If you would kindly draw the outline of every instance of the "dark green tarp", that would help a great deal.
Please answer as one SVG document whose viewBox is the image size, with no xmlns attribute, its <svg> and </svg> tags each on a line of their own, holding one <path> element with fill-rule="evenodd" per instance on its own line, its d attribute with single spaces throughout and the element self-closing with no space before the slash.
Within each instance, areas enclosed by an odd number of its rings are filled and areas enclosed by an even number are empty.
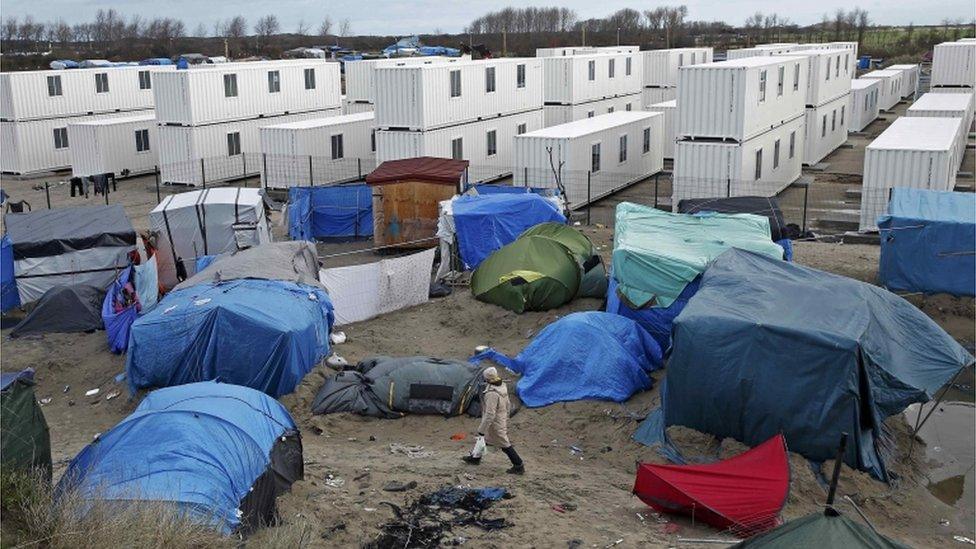
<svg viewBox="0 0 976 549">
<path fill-rule="evenodd" d="M 50 478 L 52 466 L 50 440 L 47 424 L 34 393 L 33 370 L 26 370 L 19 373 L 3 373 L 0 379 L 0 445 L 1 450 L 0 466 L 6 472 L 17 470 L 27 471 L 32 468 L 39 468 Z"/>
<path fill-rule="evenodd" d="M 855 549 L 862 548 L 885 549 L 904 549 L 909 547 L 891 540 L 875 532 L 867 526 L 854 521 L 841 514 L 817 512 L 789 522 L 773 530 L 741 542 L 733 547 L 744 549 L 774 548 L 803 549 L 827 549 L 836 548 Z"/>
</svg>

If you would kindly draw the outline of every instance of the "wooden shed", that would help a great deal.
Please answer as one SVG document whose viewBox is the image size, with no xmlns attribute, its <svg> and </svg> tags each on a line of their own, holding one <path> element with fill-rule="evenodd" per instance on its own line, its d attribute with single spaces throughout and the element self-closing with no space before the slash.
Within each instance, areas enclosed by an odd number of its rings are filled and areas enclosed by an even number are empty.
<svg viewBox="0 0 976 549">
<path fill-rule="evenodd" d="M 440 201 L 447 200 L 461 191 L 462 179 L 468 167 L 468 161 L 431 157 L 418 157 L 384 162 L 366 177 L 366 182 L 372 189 L 374 229 L 374 241 L 376 245 L 401 245 L 414 248 L 427 248 L 437 245 L 436 235 Z"/>
</svg>

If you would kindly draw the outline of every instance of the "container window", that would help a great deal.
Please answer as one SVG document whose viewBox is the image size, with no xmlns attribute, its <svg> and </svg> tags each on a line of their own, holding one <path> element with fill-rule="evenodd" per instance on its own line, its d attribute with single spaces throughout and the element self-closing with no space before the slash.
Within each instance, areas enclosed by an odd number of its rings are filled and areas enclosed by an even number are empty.
<svg viewBox="0 0 976 549">
<path fill-rule="evenodd" d="M 588 63 L 588 80 L 590 81 L 594 81 L 595 79 L 595 60 L 590 60 Z"/>
<path fill-rule="evenodd" d="M 627 57 L 626 59 L 625 57 L 625 75 L 629 77 L 632 73 L 632 59 L 631 57 Z"/>
<path fill-rule="evenodd" d="M 798 63 L 794 65 L 793 86 L 793 91 L 799 91 L 800 68 L 800 64 Z"/>
<path fill-rule="evenodd" d="M 643 128 L 643 136 L 642 153 L 645 154 L 650 152 L 651 144 L 650 142 L 651 140 L 650 128 Z"/>
<path fill-rule="evenodd" d="M 873 92 L 868 94 L 864 97 L 864 110 L 867 111 L 869 110 L 869 105 L 870 99 L 873 94 Z"/>
<path fill-rule="evenodd" d="M 781 143 L 778 138 L 774 143 L 773 170 L 778 169 L 780 156 Z"/>
<path fill-rule="evenodd" d="M 678 56 L 678 66 L 680 67 L 684 65 L 683 61 L 684 59 L 684 55 L 683 53 L 679 53 Z"/>
<path fill-rule="evenodd" d="M 608 77 L 610 78 L 614 78 L 615 74 L 615 59 L 611 58 L 610 60 L 609 58 L 608 69 Z"/>
<path fill-rule="evenodd" d="M 785 66 L 780 66 L 778 69 L 777 95 L 778 96 L 782 96 L 784 92 L 785 72 Z"/>
<path fill-rule="evenodd" d="M 759 94 L 759 101 L 761 102 L 765 101 L 766 91 L 767 71 L 765 70 L 760 71 Z"/>
<path fill-rule="evenodd" d="M 336 134 L 331 136 L 331 159 L 336 160 L 344 158 L 344 151 L 343 134 Z"/>
<path fill-rule="evenodd" d="M 140 129 L 135 131 L 135 135 L 136 149 L 137 152 L 145 152 L 150 150 L 149 135 L 149 129 Z"/>
<path fill-rule="evenodd" d="M 841 111 L 840 122 L 841 126 L 844 126 L 845 120 L 845 116 L 846 106 L 842 106 L 840 113 Z"/>
<path fill-rule="evenodd" d="M 791 159 L 794 158 L 795 150 L 795 145 L 796 131 L 790 133 L 789 148 L 789 153 L 788 157 Z"/>
<path fill-rule="evenodd" d="M 495 67 L 486 67 L 485 72 L 485 89 L 486 93 L 491 93 L 496 91 Z"/>
<path fill-rule="evenodd" d="M 61 128 L 55 128 L 53 131 L 54 139 L 54 143 L 55 149 L 63 149 L 68 148 L 68 140 L 67 127 Z"/>
<path fill-rule="evenodd" d="M 756 151 L 755 160 L 755 181 L 761 179 L 762 175 L 762 168 L 763 152 L 761 148 Z"/>
<path fill-rule="evenodd" d="M 489 157 L 493 156 L 497 154 L 497 134 L 496 130 L 489 130 L 486 135 L 486 153 Z"/>
<path fill-rule="evenodd" d="M 459 160 L 463 159 L 463 141 L 461 137 L 451 140 L 451 149 L 452 159 Z"/>
<path fill-rule="evenodd" d="M 241 141 L 240 132 L 233 132 L 227 134 L 227 140 L 228 156 L 235 156 L 241 154 Z"/>
<path fill-rule="evenodd" d="M 450 97 L 461 97 L 461 75 L 460 70 L 450 70 Z"/>
<path fill-rule="evenodd" d="M 311 90 L 316 88 L 316 76 L 314 68 L 305 68 L 304 71 L 304 84 L 306 90 Z"/>
<path fill-rule="evenodd" d="M 595 111 L 591 110 L 587 112 L 587 118 L 593 118 L 595 115 Z"/>
<path fill-rule="evenodd" d="M 521 123 L 517 125 L 516 131 L 516 135 L 520 135 L 525 134 L 527 130 L 526 123 Z"/>
<path fill-rule="evenodd" d="M 600 171 L 601 153 L 601 143 L 595 143 L 591 145 L 591 172 L 596 173 Z"/>
<path fill-rule="evenodd" d="M 613 113 L 615 110 L 614 106 L 610 106 L 607 111 L 609 113 Z"/>
<path fill-rule="evenodd" d="M 825 80 L 828 81 L 830 80 L 831 64 L 831 58 L 827 57 L 826 61 L 827 61 L 826 75 Z"/>
<path fill-rule="evenodd" d="M 628 102 L 628 103 L 625 104 L 625 111 L 632 111 L 632 104 Z"/>
<path fill-rule="evenodd" d="M 371 131 L 370 137 L 371 145 L 371 151 L 375 153 L 376 151 L 376 130 L 374 129 L 372 130 Z"/>
<path fill-rule="evenodd" d="M 225 97 L 238 97 L 237 74 L 223 74 L 224 85 L 224 89 Z"/>
<path fill-rule="evenodd" d="M 54 96 L 61 96 L 63 95 L 61 79 L 61 75 L 57 75 L 53 76 L 47 76 L 48 95 L 53 97 Z"/>
<path fill-rule="evenodd" d="M 109 92 L 108 73 L 96 73 L 95 75 L 96 93 L 105 93 Z"/>
<path fill-rule="evenodd" d="M 827 116 L 825 113 L 822 118 L 822 137 L 825 137 L 826 135 L 827 120 Z"/>
<path fill-rule="evenodd" d="M 619 138 L 619 142 L 618 163 L 625 163 L 627 160 L 627 152 L 628 144 L 627 135 L 621 135 Z"/>
<path fill-rule="evenodd" d="M 832 112 L 831 121 L 831 132 L 832 132 L 836 131 L 837 111 L 835 108 Z"/>
<path fill-rule="evenodd" d="M 280 92 L 280 71 L 274 70 L 276 71 L 268 71 L 267 75 L 268 77 L 268 89 L 269 93 L 276 93 Z"/>
<path fill-rule="evenodd" d="M 841 59 L 839 55 L 837 57 L 835 72 L 835 77 L 839 77 Z"/>
<path fill-rule="evenodd" d="M 517 72 L 517 88 L 525 88 L 526 84 L 526 64 L 519 64 L 516 66 Z"/>
<path fill-rule="evenodd" d="M 845 53 L 844 60 L 845 76 L 849 71 L 850 55 Z"/>
<path fill-rule="evenodd" d="M 149 70 L 143 70 L 138 72 L 139 89 L 143 90 L 147 90 L 151 89 L 151 74 Z"/>
</svg>

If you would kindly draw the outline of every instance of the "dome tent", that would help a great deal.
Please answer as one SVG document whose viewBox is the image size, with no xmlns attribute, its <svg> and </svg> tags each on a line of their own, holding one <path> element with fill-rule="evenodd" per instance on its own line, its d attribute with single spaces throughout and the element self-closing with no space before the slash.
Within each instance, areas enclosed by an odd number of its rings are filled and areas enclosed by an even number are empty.
<svg viewBox="0 0 976 549">
<path fill-rule="evenodd" d="M 14 338 L 32 334 L 89 332 L 102 329 L 101 307 L 106 291 L 94 286 L 80 284 L 74 285 L 54 286 L 45 292 L 28 315 L 11 330 L 10 336 Z"/>
<path fill-rule="evenodd" d="M 250 530 L 273 519 L 277 497 L 303 476 L 302 444 L 300 435 L 291 417 L 281 404 L 261 392 L 241 386 L 211 382 L 201 382 L 157 390 L 147 396 L 134 412 L 83 449 L 70 463 L 56 490 L 58 498 L 70 493 L 89 501 L 118 502 L 164 502 L 205 524 L 209 524 L 226 534 Z"/>
<path fill-rule="evenodd" d="M 40 406 L 35 396 L 33 370 L 27 369 L 17 373 L 3 373 L 0 377 L 0 455 L 3 471 L 41 469 L 50 480 L 52 465 L 49 430 Z"/>
<path fill-rule="evenodd" d="M 847 548 L 852 549 L 907 549 L 907 546 L 887 538 L 868 527 L 852 520 L 833 510 L 825 512 L 816 512 L 794 520 L 768 532 L 743 541 L 732 547 L 742 549 L 774 549 L 778 548 L 801 549 Z"/>
</svg>

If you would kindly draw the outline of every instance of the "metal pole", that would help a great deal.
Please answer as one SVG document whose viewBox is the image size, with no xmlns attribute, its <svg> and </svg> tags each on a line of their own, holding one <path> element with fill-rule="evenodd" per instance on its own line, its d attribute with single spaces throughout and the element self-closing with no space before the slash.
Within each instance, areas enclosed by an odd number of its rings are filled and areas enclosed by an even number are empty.
<svg viewBox="0 0 976 549">
<path fill-rule="evenodd" d="M 203 188 L 206 188 L 205 166 L 205 159 L 201 157 L 201 172 L 202 182 Z"/>
<path fill-rule="evenodd" d="M 109 196 L 108 198 L 109 192 L 109 186 L 107 181 L 106 181 L 104 190 L 103 192 L 106 206 L 107 205 L 109 205 Z"/>
<path fill-rule="evenodd" d="M 313 159 L 311 154 L 308 158 L 309 162 L 308 161 L 309 169 L 309 174 L 308 178 L 309 186 L 310 187 L 314 186 L 313 179 Z"/>
<path fill-rule="evenodd" d="M 244 185 L 246 188 L 247 184 L 246 178 L 247 176 L 246 153 L 242 153 L 242 177 L 244 180 Z"/>
<path fill-rule="evenodd" d="M 262 153 L 263 171 L 263 175 L 262 180 L 265 190 L 267 190 L 267 157 L 266 153 Z"/>
<path fill-rule="evenodd" d="M 658 206 L 659 183 L 659 173 L 655 174 L 655 185 L 654 206 L 655 210 Z"/>
<path fill-rule="evenodd" d="M 727 182 L 727 197 L 731 197 L 731 179 L 728 179 Z"/>
<path fill-rule="evenodd" d="M 362 179 L 362 171 L 361 158 L 357 158 L 357 173 L 358 175 L 357 179 Z"/>
<path fill-rule="evenodd" d="M 527 166 L 523 168 L 523 186 L 528 187 L 530 186 L 528 181 L 528 177 L 527 173 L 528 169 Z"/>
<path fill-rule="evenodd" d="M 587 225 L 590 225 L 591 219 L 590 215 L 591 209 L 591 173 L 589 170 L 587 173 Z"/>
<path fill-rule="evenodd" d="M 49 183 L 45 180 L 45 185 L 46 201 L 48 209 L 51 209 L 51 204 L 49 188 Z"/>
<path fill-rule="evenodd" d="M 825 513 L 831 512 L 835 496 L 847 443 L 848 433 L 844 431 L 841 435 L 840 443 L 835 461 L 833 473 L 829 487 L 825 509 Z"/>
<path fill-rule="evenodd" d="M 802 216 L 802 232 L 806 234 L 807 228 L 807 216 L 808 200 L 809 188 L 810 184 L 808 182 L 804 189 L 804 198 Z"/>
<path fill-rule="evenodd" d="M 161 203 L 160 188 L 160 171 L 158 165 L 154 166 L 155 184 L 156 189 L 157 203 Z"/>
</svg>

